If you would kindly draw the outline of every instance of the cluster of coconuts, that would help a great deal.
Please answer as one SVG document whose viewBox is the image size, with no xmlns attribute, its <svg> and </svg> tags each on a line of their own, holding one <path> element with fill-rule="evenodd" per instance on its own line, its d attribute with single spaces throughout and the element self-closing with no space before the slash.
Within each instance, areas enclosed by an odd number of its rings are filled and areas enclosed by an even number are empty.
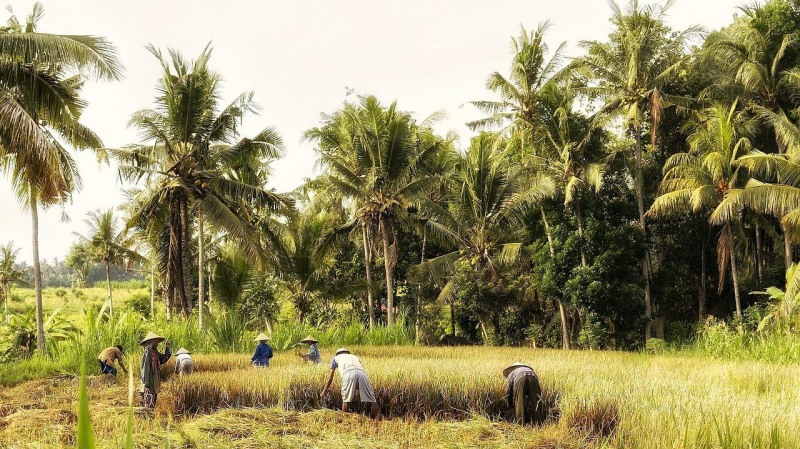
<svg viewBox="0 0 800 449">
<path fill-rule="evenodd" d="M 203 189 L 207 189 L 209 185 L 208 182 L 205 182 L 200 179 L 195 179 L 194 184 L 197 187 L 199 187 Z"/>
</svg>

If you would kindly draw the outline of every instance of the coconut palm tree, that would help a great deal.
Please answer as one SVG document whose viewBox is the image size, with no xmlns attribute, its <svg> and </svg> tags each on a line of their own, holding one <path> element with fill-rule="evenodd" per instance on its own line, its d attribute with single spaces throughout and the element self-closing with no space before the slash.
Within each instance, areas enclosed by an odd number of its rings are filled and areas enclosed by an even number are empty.
<svg viewBox="0 0 800 449">
<path fill-rule="evenodd" d="M 721 290 L 726 271 L 730 267 L 736 306 L 737 318 L 742 316 L 736 253 L 736 242 L 734 229 L 738 220 L 738 214 L 719 215 L 725 207 L 724 199 L 747 184 L 749 171 L 737 164 L 737 160 L 747 155 L 753 147 L 748 137 L 756 130 L 756 121 L 738 109 L 735 101 L 730 107 L 717 104 L 698 113 L 686 126 L 690 152 L 672 154 L 664 166 L 664 175 L 659 194 L 647 214 L 653 218 L 678 213 L 698 213 L 709 214 L 711 223 L 722 227 L 717 240 L 717 258 L 720 275 L 719 289 Z"/>
<path fill-rule="evenodd" d="M 345 103 L 343 109 L 326 118 L 322 126 L 307 131 L 306 138 L 318 143 L 319 162 L 325 169 L 323 175 L 310 184 L 329 196 L 348 199 L 356 210 L 354 220 L 342 229 L 349 230 L 361 227 L 366 259 L 368 302 L 370 312 L 370 325 L 375 326 L 374 307 L 372 303 L 371 246 L 377 236 L 382 243 L 387 292 L 387 324 L 394 324 L 394 271 L 399 244 L 396 230 L 408 217 L 407 210 L 427 189 L 441 180 L 438 173 L 430 173 L 425 170 L 427 160 L 434 159 L 439 151 L 448 148 L 450 141 L 436 137 L 429 127 L 442 115 L 435 114 L 418 125 L 409 114 L 398 110 L 395 102 L 385 108 L 374 96 L 365 96 L 357 103 Z"/>
<path fill-rule="evenodd" d="M 274 255 L 275 269 L 290 295 L 300 321 L 304 322 L 308 317 L 315 295 L 324 290 L 330 281 L 326 276 L 333 266 L 335 253 L 337 249 L 334 229 L 337 217 L 326 210 L 312 206 L 298 214 L 291 214 L 284 227 L 273 226 L 278 232 L 276 241 L 270 243 L 270 250 Z"/>
<path fill-rule="evenodd" d="M 539 201 L 553 195 L 555 188 L 553 181 L 545 176 L 532 175 L 524 169 L 513 163 L 501 141 L 491 134 L 483 133 L 473 139 L 468 150 L 456 163 L 457 169 L 452 183 L 455 188 L 450 203 L 446 207 L 424 200 L 421 207 L 429 218 L 424 223 L 428 235 L 454 247 L 452 252 L 426 261 L 421 265 L 428 270 L 434 278 L 448 278 L 457 262 L 469 263 L 475 270 L 477 275 L 486 275 L 492 280 L 501 279 L 503 270 L 509 263 L 516 260 L 522 249 L 522 238 L 520 231 L 526 213 Z M 450 278 L 440 293 L 438 299 L 450 302 L 457 286 Z"/>
<path fill-rule="evenodd" d="M 796 99 L 800 93 L 800 71 L 788 55 L 798 50 L 798 35 L 794 33 L 771 36 L 768 31 L 757 25 L 764 12 L 763 6 L 756 5 L 741 8 L 745 16 L 730 26 L 709 36 L 701 54 L 701 68 L 715 74 L 715 82 L 707 88 L 705 94 L 724 99 L 738 99 L 756 116 L 773 130 L 779 155 L 785 153 L 788 147 L 800 145 L 800 133 L 790 116 L 796 105 Z M 784 229 L 784 244 L 785 266 L 787 271 L 792 262 L 792 243 L 789 230 Z"/>
<path fill-rule="evenodd" d="M 121 66 L 115 55 L 115 50 L 105 39 L 88 36 L 53 35 L 37 32 L 37 24 L 44 12 L 41 4 L 36 3 L 24 26 L 12 15 L 0 36 L 0 152 L 5 170 L 10 173 L 15 194 L 30 211 L 32 220 L 34 283 L 36 295 L 37 348 L 42 351 L 46 348 L 42 305 L 41 269 L 38 254 L 38 209 L 63 203 L 81 184 L 74 161 L 61 141 L 75 148 L 98 148 L 102 146 L 97 135 L 80 123 L 80 115 L 86 105 L 80 98 L 80 91 L 85 79 L 119 79 L 121 72 Z"/>
<path fill-rule="evenodd" d="M 562 42 L 551 55 L 544 37 L 551 24 L 545 21 L 532 33 L 522 28 L 518 38 L 512 38 L 513 60 L 507 77 L 497 72 L 492 73 L 486 81 L 486 87 L 500 97 L 500 101 L 475 101 L 470 103 L 489 116 L 466 124 L 473 130 L 478 129 L 502 127 L 501 134 L 507 136 L 509 145 L 517 148 L 522 161 L 529 164 L 532 160 L 535 166 L 552 166 L 549 159 L 554 156 L 552 144 L 562 145 L 561 137 L 566 137 L 564 125 L 569 126 L 570 119 L 553 115 L 559 111 L 557 91 L 559 80 L 570 72 L 562 70 L 563 53 L 566 43 Z M 560 296 L 557 300 L 562 331 L 562 347 L 569 350 L 569 339 L 566 308 Z M 540 211 L 551 256 L 555 258 L 555 249 L 551 230 L 544 207 L 540 203 Z M 561 160 L 560 149 L 555 159 Z"/>
<path fill-rule="evenodd" d="M 643 232 L 647 233 L 643 170 L 644 164 L 644 144 L 642 138 L 645 132 L 649 132 L 651 149 L 656 149 L 658 132 L 665 107 L 672 105 L 686 105 L 687 100 L 666 92 L 669 83 L 689 58 L 684 51 L 689 39 L 700 30 L 694 27 L 676 33 L 664 24 L 664 18 L 674 1 L 669 0 L 663 5 L 640 5 L 638 0 L 631 0 L 627 8 L 623 9 L 615 2 L 611 1 L 613 30 L 607 42 L 587 41 L 581 43 L 588 53 L 575 65 L 586 72 L 591 84 L 581 90 L 591 98 L 599 98 L 603 104 L 599 117 L 618 116 L 622 118 L 626 135 L 632 137 L 635 169 L 635 190 L 639 215 L 639 224 Z M 645 340 L 651 337 L 652 314 L 651 289 L 651 263 L 648 249 L 643 256 L 643 275 L 645 280 L 644 297 L 646 322 Z"/>
<path fill-rule="evenodd" d="M 121 266 L 133 263 L 143 263 L 145 258 L 132 249 L 134 245 L 134 240 L 125 228 L 120 228 L 112 209 L 98 210 L 89 212 L 85 221 L 89 229 L 88 235 L 84 236 L 78 233 L 74 233 L 81 241 L 87 245 L 88 254 L 93 261 L 104 265 L 105 269 L 108 293 L 109 311 L 112 317 L 114 313 L 110 269 L 111 265 Z"/>
<path fill-rule="evenodd" d="M 132 217 L 142 221 L 147 234 L 158 239 L 159 262 L 165 285 L 164 294 L 169 310 L 177 303 L 186 316 L 192 308 L 191 296 L 193 233 L 195 220 L 197 225 L 199 312 L 199 324 L 203 326 L 205 287 L 205 257 L 206 223 L 214 230 L 224 231 L 230 238 L 240 243 L 250 257 L 261 256 L 262 248 L 256 228 L 251 221 L 255 216 L 251 211 L 262 208 L 276 210 L 291 204 L 286 198 L 264 187 L 263 171 L 251 169 L 252 165 L 265 165 L 279 155 L 282 142 L 275 130 L 268 127 L 252 138 L 239 138 L 239 128 L 242 117 L 258 111 L 251 92 L 243 93 L 227 106 L 219 108 L 220 76 L 207 67 L 212 48 L 207 47 L 196 60 L 190 61 L 172 49 L 167 58 L 152 45 L 149 49 L 162 66 L 163 74 L 159 82 L 155 108 L 142 110 L 132 115 L 131 124 L 139 130 L 145 143 L 109 150 L 120 162 L 120 176 L 132 181 L 145 180 L 146 186 L 136 194 Z"/>
<path fill-rule="evenodd" d="M 9 242 L 5 245 L 0 247 L 0 292 L 3 296 L 4 302 L 4 316 L 6 325 L 10 322 L 9 301 L 11 294 L 11 290 L 14 285 L 29 286 L 25 279 L 25 273 L 17 268 L 17 256 L 20 250 L 14 248 L 13 242 Z"/>
</svg>

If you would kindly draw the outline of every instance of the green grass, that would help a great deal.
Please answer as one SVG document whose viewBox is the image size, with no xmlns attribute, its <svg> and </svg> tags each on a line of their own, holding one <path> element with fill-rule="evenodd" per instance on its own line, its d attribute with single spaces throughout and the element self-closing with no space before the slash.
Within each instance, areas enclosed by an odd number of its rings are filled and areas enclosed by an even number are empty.
<svg viewBox="0 0 800 449">
<path fill-rule="evenodd" d="M 45 313 L 49 312 L 61 307 L 60 314 L 71 320 L 79 320 L 83 310 L 94 307 L 99 309 L 108 297 L 107 288 L 103 287 L 80 288 L 76 289 L 68 288 L 49 288 L 43 289 L 42 296 L 43 309 Z M 35 307 L 35 291 L 31 288 L 13 288 L 12 296 L 21 299 L 21 302 L 11 301 L 9 305 L 12 312 L 21 313 Z M 149 287 L 132 289 L 130 288 L 112 289 L 115 309 L 121 311 L 126 309 L 126 302 L 134 295 L 150 295 Z"/>
</svg>

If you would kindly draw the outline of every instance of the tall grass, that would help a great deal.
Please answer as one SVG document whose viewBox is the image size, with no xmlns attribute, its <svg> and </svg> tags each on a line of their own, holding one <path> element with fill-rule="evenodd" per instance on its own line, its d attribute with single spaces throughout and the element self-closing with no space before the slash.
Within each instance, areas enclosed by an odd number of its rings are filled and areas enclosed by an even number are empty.
<svg viewBox="0 0 800 449">
<path fill-rule="evenodd" d="M 720 321 L 707 323 L 699 333 L 696 342 L 687 350 L 703 355 L 726 360 L 758 360 L 781 364 L 800 364 L 800 336 L 792 333 L 774 332 L 759 332 L 739 329 L 732 325 Z"/>
</svg>

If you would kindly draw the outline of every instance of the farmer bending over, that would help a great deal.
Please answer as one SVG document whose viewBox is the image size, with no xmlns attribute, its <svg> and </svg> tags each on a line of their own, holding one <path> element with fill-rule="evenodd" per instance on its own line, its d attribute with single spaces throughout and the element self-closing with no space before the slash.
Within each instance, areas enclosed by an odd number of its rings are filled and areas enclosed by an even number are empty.
<svg viewBox="0 0 800 449">
<path fill-rule="evenodd" d="M 123 346 L 118 345 L 106 348 L 98 355 L 98 361 L 100 365 L 101 374 L 111 374 L 116 376 L 117 372 L 117 369 L 113 367 L 115 360 L 124 373 L 128 373 L 122 361 Z"/>
<path fill-rule="evenodd" d="M 191 356 L 191 352 L 182 347 L 175 353 L 176 361 L 175 373 L 181 376 L 193 373 L 194 368 L 193 360 Z"/>
<path fill-rule="evenodd" d="M 537 375 L 532 368 L 518 362 L 511 365 L 504 370 L 503 375 L 508 379 L 507 398 L 507 406 L 509 410 L 514 410 L 516 421 L 523 424 L 533 422 L 540 423 L 544 421 L 544 409 L 541 397 L 541 390 Z"/>
<path fill-rule="evenodd" d="M 318 341 L 309 335 L 300 342 L 310 345 L 307 354 L 299 355 L 306 361 L 317 365 L 321 363 L 321 356 L 317 345 Z"/>
<path fill-rule="evenodd" d="M 254 340 L 259 342 L 257 346 L 254 354 L 251 358 L 251 362 L 257 367 L 269 367 L 270 360 L 273 356 L 273 352 L 267 341 L 269 338 L 264 333 L 260 333 Z"/>
<path fill-rule="evenodd" d="M 167 362 L 171 355 L 171 344 L 167 341 L 164 355 L 158 352 L 158 345 L 166 339 L 150 331 L 140 343 L 143 348 L 143 353 L 140 370 L 140 380 L 142 384 L 142 391 L 144 406 L 150 409 L 154 409 L 156 404 L 157 396 L 160 387 L 161 379 L 161 375 L 160 371 L 161 365 Z"/>
<path fill-rule="evenodd" d="M 359 400 L 363 403 L 371 403 L 371 412 L 373 417 L 379 422 L 382 418 L 379 405 L 366 373 L 362 366 L 359 358 L 351 353 L 346 348 L 341 348 L 337 350 L 335 355 L 331 362 L 329 374 L 327 381 L 320 395 L 322 400 L 332 382 L 335 370 L 338 368 L 342 379 L 341 391 L 342 401 L 342 412 L 349 412 L 349 405 L 353 400 L 357 391 L 359 394 Z"/>
</svg>

